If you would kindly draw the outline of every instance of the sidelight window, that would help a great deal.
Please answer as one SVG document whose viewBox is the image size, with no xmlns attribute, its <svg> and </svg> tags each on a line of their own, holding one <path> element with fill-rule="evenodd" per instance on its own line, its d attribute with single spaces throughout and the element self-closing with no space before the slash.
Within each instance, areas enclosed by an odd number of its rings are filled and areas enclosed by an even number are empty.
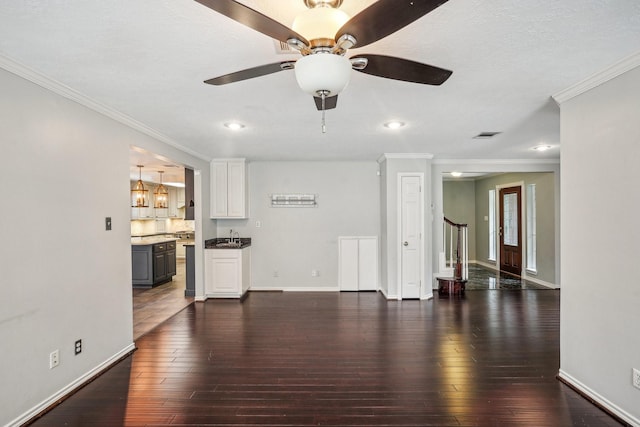
<svg viewBox="0 0 640 427">
<path fill-rule="evenodd" d="M 527 225 L 526 223 L 527 231 L 527 251 L 526 258 L 527 260 L 526 269 L 532 272 L 537 272 L 536 237 L 536 188 L 535 184 L 528 184 L 526 190 L 526 203 Z"/>
<path fill-rule="evenodd" d="M 488 212 L 489 232 L 489 254 L 488 259 L 495 262 L 497 257 L 496 252 L 496 242 L 497 238 L 496 231 L 496 202 L 495 198 L 496 192 L 495 190 L 489 190 Z"/>
</svg>

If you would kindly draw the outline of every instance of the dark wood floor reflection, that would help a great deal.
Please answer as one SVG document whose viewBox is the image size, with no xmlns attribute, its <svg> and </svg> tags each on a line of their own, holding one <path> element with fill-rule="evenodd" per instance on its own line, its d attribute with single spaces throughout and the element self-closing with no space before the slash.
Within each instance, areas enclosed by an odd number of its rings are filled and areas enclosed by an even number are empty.
<svg viewBox="0 0 640 427">
<path fill-rule="evenodd" d="M 554 378 L 559 368 L 559 290 L 470 291 L 464 299 L 388 302 L 379 293 L 252 293 L 244 302 L 216 300 L 193 304 L 136 341 L 139 350 L 37 421 L 34 426 L 159 426 L 163 425 L 218 426 L 384 426 L 616 426 L 620 424 Z"/>
</svg>

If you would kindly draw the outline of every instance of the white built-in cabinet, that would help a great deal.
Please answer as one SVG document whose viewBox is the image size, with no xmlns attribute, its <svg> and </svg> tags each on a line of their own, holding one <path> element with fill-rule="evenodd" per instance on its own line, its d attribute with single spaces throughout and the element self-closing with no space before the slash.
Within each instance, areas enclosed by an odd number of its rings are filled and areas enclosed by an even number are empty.
<svg viewBox="0 0 640 427">
<path fill-rule="evenodd" d="M 209 298 L 240 298 L 248 291 L 250 284 L 250 264 L 251 248 L 247 247 L 242 249 L 205 249 L 205 296 Z"/>
<path fill-rule="evenodd" d="M 338 238 L 339 252 L 339 287 L 341 291 L 362 291 L 377 290 L 378 286 L 378 241 L 377 236 L 344 236 Z"/>
<path fill-rule="evenodd" d="M 244 159 L 213 159 L 210 164 L 211 176 L 211 210 L 210 214 L 211 218 L 247 218 L 247 212 L 246 164 Z"/>
</svg>

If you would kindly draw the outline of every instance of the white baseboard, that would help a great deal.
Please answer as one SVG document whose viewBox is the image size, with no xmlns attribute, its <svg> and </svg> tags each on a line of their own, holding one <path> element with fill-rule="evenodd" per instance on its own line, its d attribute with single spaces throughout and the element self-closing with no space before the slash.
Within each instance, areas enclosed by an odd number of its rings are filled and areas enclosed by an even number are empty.
<svg viewBox="0 0 640 427">
<path fill-rule="evenodd" d="M 136 349 L 135 344 L 132 343 L 126 347 L 66 386 L 51 396 L 7 424 L 5 427 L 17 427 L 22 425 L 34 418 L 50 407 L 76 390 L 97 375 L 103 372 L 109 368 L 115 363 Z"/>
<path fill-rule="evenodd" d="M 338 286 L 326 287 L 320 287 L 314 286 L 316 287 L 287 287 L 282 289 L 283 292 L 340 292 L 340 288 Z"/>
<path fill-rule="evenodd" d="M 385 290 L 381 288 L 379 291 L 380 291 L 387 301 L 388 300 L 399 300 L 398 296 L 396 295 L 389 295 Z"/>
<path fill-rule="evenodd" d="M 558 376 L 565 382 L 596 402 L 608 411 L 628 423 L 635 426 L 640 426 L 640 419 L 633 416 L 604 397 L 562 370 L 559 370 Z"/>
<path fill-rule="evenodd" d="M 499 270 L 495 264 L 488 263 L 480 261 L 474 261 L 473 263 L 487 268 L 493 270 L 497 271 Z M 471 265 L 471 262 L 470 263 Z"/>
<path fill-rule="evenodd" d="M 339 292 L 340 290 L 338 286 L 312 286 L 306 287 L 302 286 L 296 287 L 256 287 L 252 286 L 249 290 L 250 291 L 258 292 L 262 291 L 281 292 Z"/>
</svg>

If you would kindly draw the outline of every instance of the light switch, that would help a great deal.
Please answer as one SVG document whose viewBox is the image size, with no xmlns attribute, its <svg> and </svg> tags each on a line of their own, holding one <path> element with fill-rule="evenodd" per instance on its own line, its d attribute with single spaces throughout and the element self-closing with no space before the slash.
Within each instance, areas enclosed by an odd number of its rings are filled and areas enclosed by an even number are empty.
<svg viewBox="0 0 640 427">
<path fill-rule="evenodd" d="M 261 226 L 261 221 L 256 221 L 255 223 L 255 227 L 258 228 L 262 227 Z"/>
<path fill-rule="evenodd" d="M 111 217 L 106 217 L 105 220 L 105 227 L 106 231 L 110 231 L 112 228 L 112 222 Z"/>
</svg>

